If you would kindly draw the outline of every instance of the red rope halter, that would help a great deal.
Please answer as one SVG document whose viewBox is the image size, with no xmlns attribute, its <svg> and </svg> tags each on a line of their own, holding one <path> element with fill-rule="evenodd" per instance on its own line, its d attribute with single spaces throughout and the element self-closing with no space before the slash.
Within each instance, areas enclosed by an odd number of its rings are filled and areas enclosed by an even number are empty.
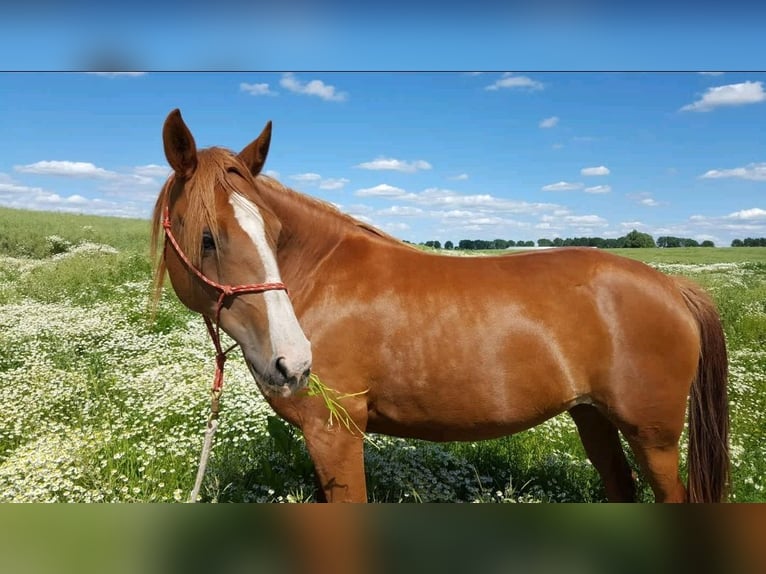
<svg viewBox="0 0 766 574">
<path fill-rule="evenodd" d="M 166 245 L 169 243 L 183 263 L 203 282 L 219 292 L 215 314 L 215 327 L 209 316 L 203 316 L 209 334 L 216 350 L 216 370 L 212 388 L 213 396 L 213 416 L 217 416 L 218 410 L 218 403 L 223 383 L 224 366 L 228 353 L 237 346 L 237 342 L 224 351 L 220 341 L 220 316 L 222 308 L 227 297 L 247 293 L 261 293 L 272 290 L 283 290 L 288 293 L 287 287 L 281 282 L 233 285 L 221 284 L 209 278 L 194 266 L 183 251 L 172 233 L 169 209 L 166 205 L 163 216 L 162 225 L 165 231 Z"/>
</svg>

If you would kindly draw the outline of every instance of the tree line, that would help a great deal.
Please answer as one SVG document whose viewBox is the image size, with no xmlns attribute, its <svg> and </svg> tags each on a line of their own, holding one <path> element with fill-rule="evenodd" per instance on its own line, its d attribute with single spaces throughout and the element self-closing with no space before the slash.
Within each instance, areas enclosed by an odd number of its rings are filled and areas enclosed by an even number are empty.
<svg viewBox="0 0 766 574">
<path fill-rule="evenodd" d="M 470 239 L 462 239 L 456 245 L 451 241 L 446 241 L 443 246 L 440 241 L 427 241 L 420 244 L 424 246 L 439 249 L 483 250 L 494 249 L 506 249 L 510 247 L 559 247 L 580 246 L 602 248 L 629 248 L 660 247 L 664 248 L 685 247 L 715 247 L 714 243 L 709 240 L 699 242 L 690 238 L 667 236 L 660 236 L 655 243 L 653 236 L 634 230 L 624 236 L 617 238 L 585 237 L 557 238 L 553 239 L 541 238 L 535 242 L 531 240 L 516 240 L 496 239 L 492 240 Z"/>
<path fill-rule="evenodd" d="M 766 247 L 766 237 L 754 238 L 749 237 L 744 239 L 734 239 L 731 244 L 732 247 Z"/>
</svg>

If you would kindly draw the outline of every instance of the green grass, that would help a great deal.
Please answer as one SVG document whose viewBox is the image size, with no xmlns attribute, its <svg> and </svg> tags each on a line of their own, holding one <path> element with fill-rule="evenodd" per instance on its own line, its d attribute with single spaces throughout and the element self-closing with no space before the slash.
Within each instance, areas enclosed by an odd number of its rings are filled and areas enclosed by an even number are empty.
<svg viewBox="0 0 766 574">
<path fill-rule="evenodd" d="M 607 249 L 603 251 L 651 263 L 668 263 L 698 265 L 717 263 L 753 263 L 766 264 L 766 248 L 758 247 L 724 247 L 720 248 L 634 248 Z M 468 256 L 474 255 L 479 256 L 506 255 L 535 249 L 524 248 L 501 250 L 438 250 L 421 246 L 417 246 L 426 251 L 444 254 L 457 253 Z"/>
<path fill-rule="evenodd" d="M 730 247 L 714 248 L 690 248 L 641 248 L 633 249 L 627 248 L 606 250 L 609 252 L 651 263 L 671 263 L 697 265 L 720 263 L 753 263 L 766 264 L 766 248 L 748 247 L 734 248 Z"/>
<path fill-rule="evenodd" d="M 0 411 L 0 501 L 185 501 L 193 482 L 208 408 L 208 391 L 213 375 L 213 351 L 200 318 L 181 305 L 170 288 L 165 290 L 156 321 L 149 321 L 150 266 L 148 259 L 149 222 L 0 209 Z M 377 436 L 365 452 L 370 499 L 377 501 L 472 501 L 495 502 L 558 501 L 600 501 L 605 498 L 599 478 L 586 458 L 571 420 L 564 414 L 526 432 L 493 441 L 442 444 Z M 734 500 L 766 502 L 766 259 L 766 248 L 698 249 L 614 250 L 645 261 L 668 273 L 688 275 L 709 289 L 720 308 L 730 353 Z M 203 490 L 204 501 L 311 501 L 314 490 L 313 468 L 300 433 L 275 416 L 255 387 L 242 358 L 235 354 L 228 363 L 221 421 Z M 639 482 L 641 500 L 653 500 L 647 485 Z"/>
<path fill-rule="evenodd" d="M 119 250 L 148 251 L 148 239 L 150 231 L 150 225 L 148 220 L 73 214 L 53 214 L 46 212 L 22 210 L 0 207 L 0 254 L 12 257 L 23 257 L 44 258 L 66 250 L 66 243 L 75 244 L 85 241 L 109 245 Z M 65 240 L 50 240 L 49 237 L 55 237 Z"/>
</svg>

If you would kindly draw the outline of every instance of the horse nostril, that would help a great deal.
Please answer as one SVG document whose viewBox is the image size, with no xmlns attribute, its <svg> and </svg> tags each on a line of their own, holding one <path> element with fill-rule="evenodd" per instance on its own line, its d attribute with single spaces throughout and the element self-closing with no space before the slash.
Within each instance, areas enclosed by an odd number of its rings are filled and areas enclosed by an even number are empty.
<svg viewBox="0 0 766 574">
<path fill-rule="evenodd" d="M 309 377 L 311 373 L 311 368 L 309 367 L 303 372 L 302 377 L 304 379 L 310 378 Z"/>
<path fill-rule="evenodd" d="M 276 361 L 276 367 L 278 371 L 285 379 L 289 379 L 289 372 L 287 366 L 285 357 L 279 357 Z"/>
</svg>

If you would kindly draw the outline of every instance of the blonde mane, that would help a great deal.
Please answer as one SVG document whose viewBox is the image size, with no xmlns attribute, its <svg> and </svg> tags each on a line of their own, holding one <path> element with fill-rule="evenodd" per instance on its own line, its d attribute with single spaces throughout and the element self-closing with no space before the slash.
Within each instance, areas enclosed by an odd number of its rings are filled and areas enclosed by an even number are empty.
<svg viewBox="0 0 766 574">
<path fill-rule="evenodd" d="M 154 207 L 152 219 L 151 255 L 154 264 L 154 299 L 155 305 L 160 297 L 166 270 L 163 254 L 164 236 L 162 221 L 165 209 L 173 204 L 185 189 L 187 206 L 177 239 L 181 248 L 195 267 L 199 266 L 202 258 L 201 239 L 204 230 L 209 231 L 217 244 L 220 239 L 220 231 L 216 209 L 216 190 L 220 184 L 229 194 L 236 189 L 227 177 L 228 170 L 235 170 L 241 177 L 252 179 L 247 168 L 232 151 L 219 147 L 212 147 L 198 151 L 197 166 L 191 178 L 187 181 L 178 180 L 175 174 L 171 174 L 162 189 Z"/>
<path fill-rule="evenodd" d="M 164 233 L 162 222 L 165 209 L 175 203 L 181 193 L 185 193 L 187 204 L 177 239 L 182 249 L 195 267 L 200 265 L 202 255 L 201 240 L 203 231 L 208 230 L 217 244 L 220 233 L 216 210 L 216 190 L 220 186 L 229 193 L 237 190 L 226 176 L 231 169 L 257 186 L 263 186 L 273 193 L 288 195 L 290 200 L 302 206 L 306 212 L 325 214 L 341 228 L 346 226 L 375 236 L 385 241 L 405 246 L 400 240 L 370 225 L 342 212 L 329 202 L 297 192 L 271 177 L 261 174 L 254 179 L 247 168 L 232 151 L 221 147 L 211 147 L 198 151 L 195 171 L 188 181 L 179 180 L 174 173 L 165 182 L 154 207 L 152 219 L 151 253 L 154 269 L 154 292 L 153 299 L 155 306 L 160 297 L 166 272 L 166 267 L 163 255 Z M 261 208 L 269 209 L 257 194 L 248 197 Z"/>
<path fill-rule="evenodd" d="M 329 215 L 341 224 L 349 225 L 367 232 L 394 243 L 406 245 L 400 240 L 367 223 L 359 220 L 339 210 L 336 206 L 331 203 L 312 196 L 306 195 L 286 186 L 277 180 L 261 173 L 255 180 L 257 184 L 262 184 L 278 193 L 288 193 L 292 199 L 299 203 L 306 208 L 313 211 L 318 210 Z"/>
</svg>

